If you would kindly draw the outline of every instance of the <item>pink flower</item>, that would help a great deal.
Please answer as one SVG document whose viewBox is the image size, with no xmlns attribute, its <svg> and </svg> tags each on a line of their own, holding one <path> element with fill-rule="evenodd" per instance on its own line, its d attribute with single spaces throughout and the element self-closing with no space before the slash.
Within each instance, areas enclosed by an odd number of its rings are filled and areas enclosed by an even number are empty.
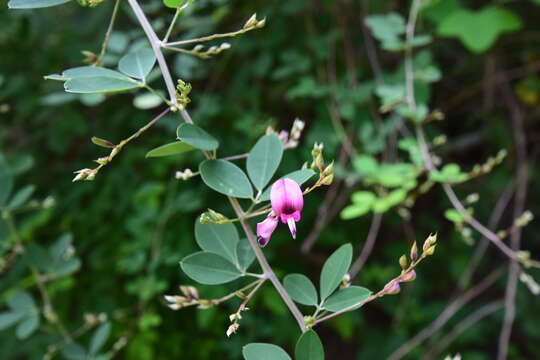
<svg viewBox="0 0 540 360">
<path fill-rule="evenodd" d="M 270 200 L 271 198 L 272 211 L 265 220 L 257 224 L 257 232 L 258 242 L 261 247 L 266 245 L 269 242 L 270 238 L 278 223 L 278 217 L 283 223 L 287 223 L 293 238 L 296 238 L 296 222 L 300 220 L 300 212 L 303 207 L 303 194 L 298 184 L 293 180 L 285 178 L 279 180 L 274 183 L 271 189 Z"/>
<path fill-rule="evenodd" d="M 278 219 L 276 217 L 269 215 L 264 221 L 257 224 L 257 229 L 258 242 L 261 247 L 263 247 L 269 242 L 270 238 L 278 223 Z"/>
<path fill-rule="evenodd" d="M 270 196 L 273 213 L 281 219 L 282 223 L 287 223 L 289 227 L 292 237 L 296 239 L 296 226 L 295 222 L 300 221 L 300 212 L 302 209 L 304 204 L 302 191 L 297 183 L 293 180 L 286 178 L 276 180 L 272 187 Z"/>
</svg>

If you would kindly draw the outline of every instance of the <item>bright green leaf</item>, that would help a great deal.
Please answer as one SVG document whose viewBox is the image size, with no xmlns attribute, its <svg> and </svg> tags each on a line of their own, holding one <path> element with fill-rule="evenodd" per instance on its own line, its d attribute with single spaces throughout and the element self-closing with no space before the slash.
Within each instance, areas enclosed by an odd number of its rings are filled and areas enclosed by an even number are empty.
<svg viewBox="0 0 540 360">
<path fill-rule="evenodd" d="M 311 280 L 304 275 L 300 274 L 289 274 L 284 278 L 283 283 L 285 288 L 293 300 L 300 304 L 307 305 L 316 306 L 318 303 L 318 298 L 316 289 Z"/>
<path fill-rule="evenodd" d="M 365 214 L 369 212 L 371 209 L 371 203 L 353 203 L 353 204 L 346 206 L 340 213 L 340 217 L 345 220 L 347 220 L 360 217 Z"/>
<path fill-rule="evenodd" d="M 350 266 L 352 258 L 352 248 L 351 244 L 344 244 L 333 253 L 326 261 L 321 272 L 320 285 L 320 290 L 321 300 L 325 300 L 339 285 Z"/>
<path fill-rule="evenodd" d="M 201 176 L 206 185 L 207 185 L 214 190 L 223 194 L 239 198 L 253 198 L 253 190 L 249 181 L 246 175 L 239 167 L 232 163 L 224 160 L 207 160 L 200 164 L 199 168 Z"/>
<path fill-rule="evenodd" d="M 212 285 L 223 284 L 234 280 L 238 278 L 242 275 L 234 265 L 224 258 L 213 253 L 207 252 L 198 252 L 184 258 L 181 262 L 181 268 L 190 278 L 202 284 Z"/>
<path fill-rule="evenodd" d="M 283 152 L 283 147 L 281 142 L 276 135 L 267 135 L 260 138 L 251 150 L 247 159 L 246 166 L 248 174 L 255 187 L 261 192 L 271 179 L 280 164 Z"/>
<path fill-rule="evenodd" d="M 146 158 L 159 157 L 169 156 L 172 155 L 176 155 L 191 151 L 196 149 L 196 148 L 182 141 L 175 142 L 163 145 L 151 150 L 146 154 Z"/>
</svg>

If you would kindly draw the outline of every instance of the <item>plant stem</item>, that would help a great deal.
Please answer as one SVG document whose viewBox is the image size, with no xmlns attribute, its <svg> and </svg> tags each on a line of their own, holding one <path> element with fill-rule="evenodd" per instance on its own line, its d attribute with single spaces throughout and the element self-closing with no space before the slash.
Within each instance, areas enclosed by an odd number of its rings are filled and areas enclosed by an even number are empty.
<svg viewBox="0 0 540 360">
<path fill-rule="evenodd" d="M 164 45 L 169 47 L 173 46 L 182 45 L 200 42 L 204 42 L 219 38 L 232 37 L 242 34 L 243 34 L 254 29 L 255 28 L 248 28 L 232 32 L 219 34 L 215 34 L 194 39 L 185 40 L 172 42 L 166 43 L 168 42 L 164 42 Z"/>
<path fill-rule="evenodd" d="M 229 197 L 229 200 L 237 216 L 240 220 L 240 223 L 260 264 L 265 276 L 270 280 L 297 321 L 299 326 L 304 333 L 307 329 L 305 325 L 303 316 L 296 305 L 292 300 L 287 292 L 269 265 L 264 254 L 258 244 L 256 238 L 248 224 L 245 222 L 244 213 L 238 202 L 235 198 Z"/>
<path fill-rule="evenodd" d="M 101 65 L 102 61 L 107 49 L 110 37 L 111 34 L 114 27 L 115 22 L 119 7 L 120 1 L 122 0 L 116 0 L 111 17 L 111 19 L 103 41 L 101 51 L 99 56 L 96 62 L 96 65 Z"/>
<path fill-rule="evenodd" d="M 183 9 L 182 5 L 181 7 L 180 5 L 176 10 L 175 14 L 171 23 L 162 42 L 165 43 L 167 42 L 170 35 L 179 16 Z"/>
</svg>

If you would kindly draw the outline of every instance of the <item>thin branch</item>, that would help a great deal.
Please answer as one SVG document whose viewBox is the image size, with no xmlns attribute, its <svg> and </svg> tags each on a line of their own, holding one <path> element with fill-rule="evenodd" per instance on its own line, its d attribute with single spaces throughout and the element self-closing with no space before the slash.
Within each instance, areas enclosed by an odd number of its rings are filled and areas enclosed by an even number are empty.
<svg viewBox="0 0 540 360">
<path fill-rule="evenodd" d="M 374 213 L 372 219 L 371 225 L 365 242 L 359 256 L 352 265 L 349 272 L 351 280 L 355 278 L 363 267 L 370 255 L 372 251 L 377 238 L 381 223 L 382 217 L 383 217 L 382 213 Z"/>
<path fill-rule="evenodd" d="M 96 61 L 96 65 L 100 65 L 102 62 L 106 52 L 111 34 L 114 27 L 114 26 L 118 11 L 120 2 L 122 0 L 116 0 L 111 17 L 111 19 L 107 30 L 103 41 L 101 51 L 99 56 L 97 60 Z"/>
<path fill-rule="evenodd" d="M 524 122 L 522 111 L 513 96 L 510 87 L 508 83 L 504 83 L 501 90 L 510 112 L 510 117 L 516 155 L 516 190 L 513 215 L 514 219 L 518 218 L 524 211 L 527 193 L 528 172 L 527 161 L 526 139 L 523 122 Z M 505 313 L 502 327 L 499 339 L 498 353 L 497 360 L 506 360 L 507 356 L 513 324 L 515 319 L 515 300 L 520 270 L 519 262 L 514 260 L 510 263 L 505 296 Z M 510 243 L 513 251 L 519 251 L 521 241 L 522 227 L 519 227 L 511 233 Z"/>
<path fill-rule="evenodd" d="M 184 40 L 172 42 L 164 42 L 164 46 L 170 47 L 175 46 L 203 42 L 209 41 L 220 38 L 234 37 L 245 33 L 255 29 L 252 27 L 248 27 L 250 28 L 241 29 L 237 31 L 206 36 L 194 39 Z"/>
<path fill-rule="evenodd" d="M 499 267 L 488 275 L 474 287 L 470 289 L 459 297 L 450 302 L 435 320 L 413 337 L 403 344 L 388 357 L 389 360 L 399 360 L 424 341 L 432 336 L 448 322 L 462 307 L 481 294 L 497 281 L 503 271 L 503 267 Z"/>
<path fill-rule="evenodd" d="M 439 354 L 443 351 L 464 332 L 484 318 L 500 310 L 504 305 L 502 301 L 496 301 L 486 304 L 477 310 L 458 323 L 444 338 L 423 356 L 423 360 L 429 360 L 436 359 Z"/>
<path fill-rule="evenodd" d="M 237 216 L 240 220 L 240 223 L 255 253 L 256 257 L 259 262 L 264 274 L 272 283 L 293 315 L 302 331 L 303 332 L 307 330 L 304 321 L 304 317 L 283 286 L 268 263 L 264 254 L 258 244 L 255 236 L 251 229 L 244 219 L 244 213 L 238 202 L 235 198 L 229 197 L 229 200 Z"/>
</svg>

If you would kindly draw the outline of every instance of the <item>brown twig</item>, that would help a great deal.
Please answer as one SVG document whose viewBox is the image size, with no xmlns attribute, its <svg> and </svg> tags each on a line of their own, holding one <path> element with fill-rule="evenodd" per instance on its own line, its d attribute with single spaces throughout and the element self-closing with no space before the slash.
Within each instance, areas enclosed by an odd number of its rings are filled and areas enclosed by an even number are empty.
<svg viewBox="0 0 540 360">
<path fill-rule="evenodd" d="M 501 88 L 506 104 L 509 109 L 516 156 L 516 190 L 513 215 L 514 219 L 518 218 L 522 214 L 524 210 L 527 192 L 528 172 L 527 161 L 526 138 L 524 130 L 523 117 L 522 111 L 513 96 L 510 87 L 509 83 L 504 83 Z M 509 266 L 509 271 L 505 295 L 505 314 L 499 338 L 499 342 L 497 360 L 504 360 L 507 358 L 508 348 L 515 316 L 515 300 L 520 269 L 518 261 L 512 260 Z M 512 250 L 519 251 L 521 240 L 522 228 L 518 226 L 517 231 L 511 232 L 510 242 Z"/>
<path fill-rule="evenodd" d="M 464 293 L 459 297 L 451 301 L 439 315 L 435 320 L 413 337 L 403 344 L 388 357 L 389 360 L 396 360 L 400 359 L 421 343 L 432 336 L 448 322 L 462 307 L 481 294 L 492 285 L 493 285 L 503 272 L 503 267 L 499 267 L 488 275 L 476 285 Z"/>
</svg>

